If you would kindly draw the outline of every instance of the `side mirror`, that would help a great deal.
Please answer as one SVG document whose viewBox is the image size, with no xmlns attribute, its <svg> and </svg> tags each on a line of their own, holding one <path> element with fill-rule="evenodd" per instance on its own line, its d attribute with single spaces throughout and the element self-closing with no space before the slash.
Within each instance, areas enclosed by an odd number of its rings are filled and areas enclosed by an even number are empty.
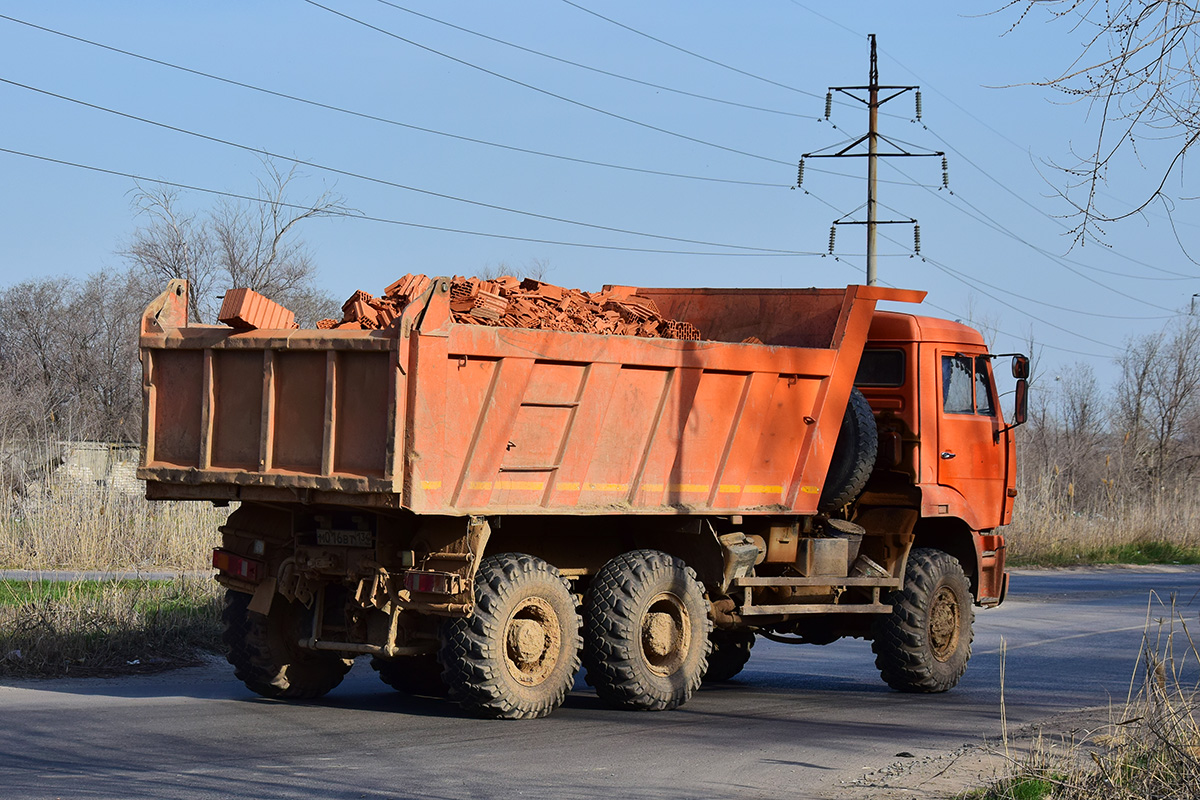
<svg viewBox="0 0 1200 800">
<path fill-rule="evenodd" d="M 1015 388 L 1015 405 L 1012 422 L 1014 426 L 1024 424 L 1027 418 L 1028 402 L 1028 383 L 1026 379 L 1022 377 L 1017 380 Z M 1014 360 L 1014 373 L 1015 371 L 1015 358 Z M 1026 358 L 1026 369 L 1028 365 Z"/>
<path fill-rule="evenodd" d="M 1024 355 L 1017 354 L 1012 357 L 1012 376 L 1017 379 L 1022 380 L 1027 380 L 1030 374 L 1029 365 L 1029 358 Z"/>
</svg>

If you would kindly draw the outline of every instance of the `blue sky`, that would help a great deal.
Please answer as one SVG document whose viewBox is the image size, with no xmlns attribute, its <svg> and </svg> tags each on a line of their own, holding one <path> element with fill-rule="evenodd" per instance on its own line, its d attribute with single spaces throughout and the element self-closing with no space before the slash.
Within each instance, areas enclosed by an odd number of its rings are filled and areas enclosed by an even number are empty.
<svg viewBox="0 0 1200 800">
<path fill-rule="evenodd" d="M 537 0 L 520 3 L 412 0 L 276 0 L 194 3 L 0 2 L 0 14 L 181 66 L 392 121 L 372 121 L 221 83 L 0 19 L 0 80 L 0 96 L 0 148 L 220 191 L 253 194 L 258 149 L 309 162 L 295 188 L 300 201 L 330 188 L 361 214 L 429 227 L 327 218 L 307 223 L 302 232 L 321 268 L 320 283 L 339 299 L 360 288 L 376 293 L 402 273 L 470 274 L 506 263 L 516 273 L 535 260 L 548 262 L 552 282 L 592 290 L 606 283 L 672 286 L 833 286 L 864 281 L 863 228 L 839 227 L 836 258 L 826 256 L 831 221 L 855 211 L 865 200 L 865 160 L 809 160 L 802 191 L 793 190 L 798 157 L 862 134 L 866 111 L 854 102 L 835 102 L 831 123 L 822 121 L 826 88 L 867 82 L 868 33 L 877 33 L 883 84 L 922 86 L 923 124 L 914 123 L 912 93 L 884 106 L 880 130 L 915 149 L 948 151 L 950 192 L 941 187 L 940 159 L 894 159 L 881 166 L 880 216 L 920 220 L 923 257 L 913 257 L 910 227 L 885 226 L 878 269 L 884 283 L 930 291 L 926 314 L 987 321 L 999 350 L 1021 350 L 1032 334 L 1048 371 L 1083 360 L 1109 383 L 1113 359 L 1126 337 L 1157 330 L 1200 290 L 1200 270 L 1179 248 L 1195 239 L 1197 219 L 1184 199 L 1176 207 L 1175 231 L 1159 209 L 1108 229 L 1104 245 L 1071 246 L 1069 207 L 1053 194 L 1064 178 L 1048 165 L 1090 145 L 1088 109 L 1034 84 L 1071 64 L 1086 33 L 1033 15 L 1009 34 L 1015 13 L 988 15 L 989 4 L 818 3 L 808 0 L 614 2 Z M 123 266 L 118 252 L 138 223 L 130 205 L 132 180 L 0 152 L 0 282 Z M 1152 145 L 1115 172 L 1101 199 L 1120 208 L 1151 182 L 1163 145 Z M 33 92 L 35 88 L 243 146 L 232 147 Z M 689 96 L 565 64 L 475 35 L 480 34 L 601 70 L 726 102 Z M 404 125 L 632 170 L 546 157 L 416 130 Z M 211 206 L 216 198 L 192 191 L 184 199 L 195 210 Z M 430 229 L 447 228 L 543 241 L 522 241 Z M 1173 180 L 1168 191 L 1186 197 L 1186 187 Z"/>
</svg>

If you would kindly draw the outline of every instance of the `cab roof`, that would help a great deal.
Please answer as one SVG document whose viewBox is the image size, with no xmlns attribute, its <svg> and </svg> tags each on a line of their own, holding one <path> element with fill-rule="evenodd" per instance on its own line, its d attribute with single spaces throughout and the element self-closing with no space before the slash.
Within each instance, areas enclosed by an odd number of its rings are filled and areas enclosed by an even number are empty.
<svg viewBox="0 0 1200 800">
<path fill-rule="evenodd" d="M 932 341 L 959 344 L 966 344 L 986 347 L 982 335 L 975 329 L 963 324 L 942 319 L 892 311 L 876 311 L 872 320 L 868 335 L 869 341 Z"/>
</svg>

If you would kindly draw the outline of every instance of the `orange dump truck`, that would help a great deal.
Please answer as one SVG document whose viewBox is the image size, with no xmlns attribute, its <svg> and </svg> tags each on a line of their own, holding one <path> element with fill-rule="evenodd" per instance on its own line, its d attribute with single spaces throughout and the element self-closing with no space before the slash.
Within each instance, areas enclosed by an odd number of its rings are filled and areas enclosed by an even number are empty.
<svg viewBox="0 0 1200 800">
<path fill-rule="evenodd" d="M 921 302 L 922 292 L 859 286 L 831 290 L 619 289 L 703 330 L 706 341 L 687 341 L 469 325 L 453 322 L 448 279 L 437 278 L 383 330 L 246 330 L 187 324 L 187 283 L 176 281 L 145 311 L 141 334 L 145 400 L 143 460 L 139 471 L 151 499 L 236 503 L 213 559 L 226 593 L 224 637 L 235 673 L 251 690 L 270 697 L 312 698 L 333 689 L 359 655 L 368 655 L 383 680 L 400 691 L 444 694 L 479 715 L 508 718 L 543 717 L 563 701 L 580 667 L 604 702 L 630 709 L 668 710 L 686 701 L 703 681 L 727 680 L 744 667 L 757 635 L 781 642 L 823 644 L 844 636 L 870 638 L 884 681 L 902 691 L 941 692 L 957 684 L 971 652 L 973 605 L 996 606 L 1006 595 L 1002 526 L 1010 520 L 1015 492 L 1014 438 L 999 409 L 990 356 L 979 333 L 958 323 L 875 309 L 878 301 Z M 1023 421 L 1027 359 L 1015 355 L 1016 422 Z"/>
</svg>

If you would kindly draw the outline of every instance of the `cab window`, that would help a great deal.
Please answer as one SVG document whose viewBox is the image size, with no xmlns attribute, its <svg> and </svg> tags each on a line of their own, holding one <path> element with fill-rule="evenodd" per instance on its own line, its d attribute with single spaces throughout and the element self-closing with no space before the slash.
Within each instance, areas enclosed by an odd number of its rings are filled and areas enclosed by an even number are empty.
<svg viewBox="0 0 1200 800">
<path fill-rule="evenodd" d="M 944 412 L 950 414 L 974 414 L 991 416 L 995 414 L 987 357 L 982 356 L 976 357 L 956 355 L 942 357 L 942 384 Z"/>
<path fill-rule="evenodd" d="M 863 351 L 855 381 L 855 386 L 874 387 L 899 387 L 904 385 L 906 368 L 905 354 L 903 350 L 895 349 L 867 349 Z"/>
<path fill-rule="evenodd" d="M 991 382 L 987 367 L 987 359 L 983 357 L 976 357 L 975 362 L 975 386 L 974 390 L 975 400 L 975 413 L 982 415 L 994 416 L 994 408 L 992 400 Z"/>
<path fill-rule="evenodd" d="M 951 414 L 971 414 L 974 410 L 972 395 L 973 391 L 973 360 L 965 356 L 942 356 L 943 399 L 944 411 Z"/>
</svg>

